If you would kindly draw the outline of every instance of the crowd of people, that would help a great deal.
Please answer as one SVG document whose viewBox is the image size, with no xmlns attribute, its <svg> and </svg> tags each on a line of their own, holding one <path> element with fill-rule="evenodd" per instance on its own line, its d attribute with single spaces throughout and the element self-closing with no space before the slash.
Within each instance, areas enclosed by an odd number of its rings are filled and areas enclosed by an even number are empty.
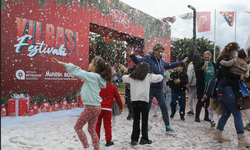
<svg viewBox="0 0 250 150">
<path fill-rule="evenodd" d="M 143 144 L 151 144 L 152 142 L 148 136 L 149 127 L 148 126 L 148 117 L 152 102 L 155 107 L 155 115 L 152 117 L 157 117 L 157 110 L 160 108 L 165 126 L 165 132 L 172 132 L 175 130 L 171 127 L 169 117 L 174 118 L 177 109 L 179 112 L 181 121 L 185 121 L 186 107 L 186 89 L 189 94 L 188 102 L 189 110 L 186 115 L 194 115 L 194 121 L 200 123 L 200 112 L 204 106 L 205 114 L 204 120 L 210 122 L 212 127 L 216 126 L 213 116 L 216 112 L 218 121 L 213 140 L 221 142 L 228 142 L 232 141 L 222 135 L 226 123 L 231 114 L 233 114 L 238 141 L 238 147 L 250 147 L 250 141 L 245 137 L 243 124 L 241 110 L 250 108 L 250 103 L 241 101 L 249 101 L 249 98 L 241 99 L 237 82 L 249 76 L 248 68 L 247 64 L 248 60 L 244 50 L 240 48 L 236 42 L 232 42 L 227 44 L 218 57 L 215 63 L 211 61 L 212 55 L 208 50 L 203 53 L 203 61 L 199 55 L 193 55 L 191 62 L 188 64 L 187 73 L 185 70 L 185 64 L 188 60 L 187 56 L 183 61 L 168 63 L 161 58 L 164 50 L 164 46 L 157 43 L 149 54 L 142 57 L 135 55 L 131 47 L 127 46 L 127 53 L 135 65 L 127 67 L 119 63 L 119 68 L 126 74 L 122 76 L 123 83 L 126 83 L 125 99 L 129 112 L 127 119 L 133 120 L 133 124 L 131 136 L 131 145 Z M 81 91 L 81 97 L 85 108 L 78 118 L 74 128 L 85 150 L 90 148 L 86 136 L 82 129 L 83 126 L 88 123 L 88 131 L 91 136 L 94 149 L 99 150 L 100 134 L 102 119 L 105 131 L 106 146 L 110 146 L 114 144 L 112 140 L 112 125 L 113 127 L 112 117 L 122 112 L 123 108 L 121 99 L 117 90 L 118 77 L 121 73 L 116 62 L 113 67 L 101 57 L 95 56 L 89 65 L 88 71 L 83 70 L 79 67 L 69 63 L 62 62 L 56 59 L 52 59 L 54 63 L 64 66 L 70 74 L 84 81 Z M 216 74 L 217 80 L 216 86 L 220 89 L 215 88 L 212 96 L 208 97 L 203 89 Z M 246 110 L 249 122 L 250 122 L 250 111 Z M 244 129 L 250 128 L 250 123 Z M 167 114 L 171 108 L 171 115 Z M 140 130 L 140 119 L 142 124 Z M 140 139 L 140 131 L 142 135 Z M 250 45 L 247 50 L 250 50 Z"/>
</svg>

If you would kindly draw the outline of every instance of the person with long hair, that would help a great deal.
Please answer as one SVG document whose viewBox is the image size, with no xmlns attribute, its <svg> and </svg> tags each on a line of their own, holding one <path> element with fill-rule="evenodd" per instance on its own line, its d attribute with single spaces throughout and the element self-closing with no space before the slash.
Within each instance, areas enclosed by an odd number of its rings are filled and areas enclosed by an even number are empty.
<svg viewBox="0 0 250 150">
<path fill-rule="evenodd" d="M 188 57 L 187 57 L 182 61 L 169 63 L 163 60 L 162 57 L 164 50 L 165 49 L 163 45 L 158 43 L 153 48 L 153 49 L 152 53 L 141 58 L 136 57 L 136 56 L 129 45 L 127 48 L 127 53 L 135 64 L 138 64 L 142 62 L 146 62 L 149 64 L 151 73 L 164 75 L 164 69 L 170 69 L 178 67 L 181 64 L 185 63 L 188 59 Z M 149 111 L 151 107 L 153 97 L 156 97 L 160 106 L 163 118 L 166 128 L 166 132 L 170 132 L 174 131 L 170 125 L 169 118 L 168 110 L 167 107 L 167 103 L 165 99 L 165 95 L 163 89 L 163 81 L 159 81 L 161 82 L 153 83 L 150 86 L 150 94 L 148 106 Z"/>
<path fill-rule="evenodd" d="M 82 70 L 81 68 L 70 63 L 66 63 L 58 60 L 52 57 L 52 61 L 57 64 L 64 66 L 69 74 L 79 78 L 80 79 L 84 81 L 84 82 L 81 89 L 81 98 L 85 106 L 84 109 L 79 116 L 76 123 L 75 124 L 74 128 L 84 148 L 88 150 L 90 149 L 90 147 L 87 140 L 87 137 L 82 128 L 87 122 L 88 124 L 88 131 L 90 134 L 94 148 L 94 150 L 99 150 L 99 139 L 95 129 L 96 129 L 96 125 L 101 109 L 100 103 L 102 102 L 102 98 L 99 95 L 100 90 L 101 92 L 101 88 L 106 88 L 106 81 L 110 82 L 112 77 L 111 68 L 110 64 L 106 62 L 103 58 L 102 58 L 98 56 L 94 57 L 89 65 L 88 71 Z"/>
<path fill-rule="evenodd" d="M 142 114 L 142 136 L 140 142 L 138 143 L 142 145 L 147 144 L 151 144 L 152 142 L 148 137 L 148 128 L 147 130 L 148 124 L 148 106 L 149 98 L 150 84 L 159 82 L 163 80 L 163 76 L 161 75 L 150 74 L 150 67 L 148 63 L 146 62 L 140 62 L 132 73 L 128 75 L 124 75 L 122 78 L 124 83 L 130 83 L 130 88 L 131 98 L 134 116 L 133 127 L 133 129 L 131 137 L 131 145 L 136 145 L 138 141 L 140 133 L 140 114 Z"/>
<path fill-rule="evenodd" d="M 224 88 L 225 102 L 221 103 L 220 103 L 222 107 L 222 115 L 219 120 L 217 127 L 217 128 L 214 133 L 214 137 L 213 139 L 220 142 L 229 142 L 232 140 L 231 139 L 223 137 L 222 134 L 223 131 L 227 121 L 231 114 L 233 115 L 234 119 L 235 128 L 237 133 L 238 143 L 238 147 L 250 147 L 250 143 L 248 139 L 245 138 L 243 126 L 242 116 L 241 111 L 237 109 L 234 94 L 232 90 L 232 87 L 228 86 Z M 224 58 L 227 60 L 231 60 L 234 56 L 236 52 L 237 54 L 240 47 L 239 47 L 238 43 L 234 42 L 229 42 L 224 48 L 220 54 L 217 58 L 216 65 L 216 70 L 219 68 L 221 60 L 224 60 Z M 218 83 L 225 77 L 235 81 L 238 81 L 243 79 L 245 75 L 244 74 L 240 75 L 235 74 L 230 71 L 230 67 L 221 66 L 221 68 L 218 74 L 217 79 L 217 83 Z"/>
<path fill-rule="evenodd" d="M 244 51 L 244 49 L 242 49 L 238 51 L 238 56 L 236 56 L 237 54 L 236 52 L 233 59 L 229 61 L 221 61 L 220 64 L 227 67 L 231 67 L 230 70 L 232 73 L 240 75 L 243 74 L 247 75 L 245 77 L 246 79 L 249 75 L 248 68 L 248 63 L 247 65 L 248 59 Z M 239 88 L 238 85 L 238 81 L 232 80 L 228 78 L 224 77 L 226 78 L 221 79 L 219 83 L 217 85 L 218 90 L 217 91 L 217 95 L 218 95 L 216 99 L 213 103 L 220 103 L 225 101 L 223 97 L 223 91 L 224 87 L 230 85 L 233 87 L 233 91 L 235 96 L 236 101 L 236 105 L 239 110 L 243 109 L 242 104 L 240 98 Z"/>
</svg>

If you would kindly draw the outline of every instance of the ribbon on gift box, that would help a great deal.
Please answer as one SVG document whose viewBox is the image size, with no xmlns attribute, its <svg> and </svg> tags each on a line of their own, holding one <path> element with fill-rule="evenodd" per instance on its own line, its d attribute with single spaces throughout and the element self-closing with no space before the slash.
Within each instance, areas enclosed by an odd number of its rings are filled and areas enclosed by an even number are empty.
<svg viewBox="0 0 250 150">
<path fill-rule="evenodd" d="M 19 110 L 18 111 L 18 106 L 19 102 L 18 104 L 19 99 L 21 99 L 25 97 L 25 95 L 24 94 L 20 94 L 14 93 L 16 94 L 12 94 L 11 97 L 14 99 L 16 99 L 15 108 L 15 115 L 13 116 L 18 116 Z"/>
<path fill-rule="evenodd" d="M 18 116 L 19 112 L 19 108 L 18 110 L 19 106 L 19 100 L 22 99 L 27 99 L 27 107 L 28 105 L 27 109 L 27 113 L 29 109 L 29 95 L 28 97 L 24 94 L 23 93 L 19 94 L 15 93 L 16 94 L 12 94 L 11 97 L 12 98 L 16 100 L 15 105 L 15 115 L 12 116 Z"/>
</svg>

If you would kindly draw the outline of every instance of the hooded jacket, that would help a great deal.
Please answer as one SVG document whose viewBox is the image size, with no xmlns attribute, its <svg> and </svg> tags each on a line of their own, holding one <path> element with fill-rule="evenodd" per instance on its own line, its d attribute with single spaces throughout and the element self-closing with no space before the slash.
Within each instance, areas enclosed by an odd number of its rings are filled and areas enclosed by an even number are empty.
<svg viewBox="0 0 250 150">
<path fill-rule="evenodd" d="M 102 99 L 99 95 L 100 90 L 101 92 L 101 88 L 106 88 L 106 80 L 103 79 L 100 74 L 92 72 L 88 72 L 84 70 L 81 69 L 81 68 L 70 63 L 67 63 L 65 66 L 66 69 L 69 74 L 79 78 L 80 79 L 84 81 L 84 84 L 82 85 L 81 92 L 81 98 L 83 102 L 84 105 L 100 105 L 101 101 L 102 103 Z"/>
<path fill-rule="evenodd" d="M 151 73 L 158 74 L 162 74 L 160 75 L 164 76 L 164 68 L 167 69 L 171 69 L 180 66 L 180 64 L 184 64 L 183 63 L 182 61 L 170 63 L 166 62 L 160 57 L 161 58 L 156 58 L 153 54 L 145 55 L 145 56 L 141 58 L 137 58 L 134 53 L 133 55 L 130 55 L 130 57 L 135 64 L 137 64 L 144 61 L 145 62 L 147 62 L 149 64 Z M 151 83 L 151 86 L 149 87 L 156 88 L 163 88 L 163 81 L 162 81 L 155 83 Z"/>
</svg>

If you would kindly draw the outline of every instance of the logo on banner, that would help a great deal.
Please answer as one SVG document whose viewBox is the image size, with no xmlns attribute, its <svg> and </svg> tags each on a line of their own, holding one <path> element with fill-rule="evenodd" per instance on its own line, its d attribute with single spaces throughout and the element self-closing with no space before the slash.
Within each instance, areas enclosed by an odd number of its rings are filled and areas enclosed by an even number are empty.
<svg viewBox="0 0 250 150">
<path fill-rule="evenodd" d="M 16 17 L 17 28 L 18 32 L 18 37 L 17 41 L 20 43 L 14 45 L 16 48 L 15 52 L 21 54 L 24 47 L 28 47 L 29 54 L 27 55 L 30 57 L 34 57 L 38 54 L 45 54 L 49 55 L 50 54 L 58 56 L 65 56 L 69 57 L 72 56 L 72 52 L 76 52 L 76 50 L 80 48 L 78 48 L 79 36 L 78 32 L 73 31 L 69 29 L 65 29 L 61 27 L 56 27 L 56 28 L 51 24 L 46 24 L 45 35 L 45 40 L 46 41 L 42 40 L 42 23 L 37 21 L 29 20 L 21 18 Z"/>
<path fill-rule="evenodd" d="M 17 71 L 16 72 L 16 78 L 20 80 L 25 80 L 25 72 L 23 70 L 19 70 Z"/>
<path fill-rule="evenodd" d="M 129 28 L 130 26 L 130 20 L 127 14 L 122 11 L 116 10 L 110 10 L 110 14 L 112 15 L 112 21 L 120 23 L 126 28 Z"/>
</svg>

